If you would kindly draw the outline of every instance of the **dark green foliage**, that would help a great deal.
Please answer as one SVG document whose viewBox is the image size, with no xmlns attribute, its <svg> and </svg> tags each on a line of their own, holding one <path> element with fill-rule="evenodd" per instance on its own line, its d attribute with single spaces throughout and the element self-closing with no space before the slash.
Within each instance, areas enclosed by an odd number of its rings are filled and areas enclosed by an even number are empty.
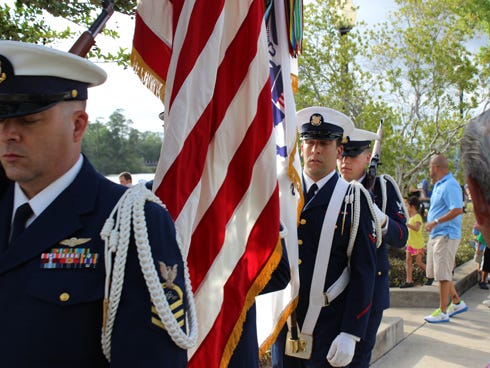
<svg viewBox="0 0 490 368">
<path fill-rule="evenodd" d="M 0 40 L 13 40 L 47 45 L 51 46 L 60 40 L 72 38 L 76 41 L 80 34 L 89 28 L 102 10 L 102 1 L 97 0 L 89 1 L 62 1 L 40 0 L 17 0 L 13 7 L 6 4 L 0 4 Z M 88 58 L 95 58 L 100 62 L 115 62 L 119 65 L 125 67 L 129 66 L 129 51 L 127 47 L 121 47 L 116 51 L 102 50 L 95 45 L 88 54 Z M 121 1 L 117 0 L 114 5 L 115 12 L 132 15 L 136 12 L 136 0 Z M 104 34 L 115 39 L 119 38 L 117 24 L 109 20 L 103 31 Z M 79 25 L 82 29 L 73 30 L 67 21 L 75 25 Z M 55 17 L 54 21 L 49 15 Z M 60 29 L 66 25 L 66 29 Z"/>
<path fill-rule="evenodd" d="M 150 173 L 155 171 L 155 166 L 158 161 L 162 142 L 162 138 L 160 134 L 153 132 L 141 132 L 131 127 L 133 122 L 125 118 L 121 110 L 116 110 L 105 123 L 98 121 L 89 124 L 82 143 L 82 151 L 90 160 L 97 170 L 104 175 L 117 174 L 123 171 L 129 171 L 135 173 Z"/>
</svg>

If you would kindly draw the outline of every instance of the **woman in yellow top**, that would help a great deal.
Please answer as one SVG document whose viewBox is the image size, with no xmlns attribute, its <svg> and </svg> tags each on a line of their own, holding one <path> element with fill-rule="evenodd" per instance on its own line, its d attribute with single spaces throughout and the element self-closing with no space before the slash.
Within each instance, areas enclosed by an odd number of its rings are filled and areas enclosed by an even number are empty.
<svg viewBox="0 0 490 368">
<path fill-rule="evenodd" d="M 426 266 L 423 261 L 425 240 L 424 239 L 422 231 L 423 230 L 422 225 L 423 221 L 421 216 L 418 212 L 419 206 L 419 201 L 417 197 L 412 196 L 404 200 L 410 217 L 407 223 L 408 231 L 408 236 L 406 248 L 406 279 L 405 283 L 401 284 L 399 288 L 407 288 L 415 286 L 412 279 L 413 265 L 413 257 L 415 256 L 416 264 L 425 272 Z"/>
</svg>

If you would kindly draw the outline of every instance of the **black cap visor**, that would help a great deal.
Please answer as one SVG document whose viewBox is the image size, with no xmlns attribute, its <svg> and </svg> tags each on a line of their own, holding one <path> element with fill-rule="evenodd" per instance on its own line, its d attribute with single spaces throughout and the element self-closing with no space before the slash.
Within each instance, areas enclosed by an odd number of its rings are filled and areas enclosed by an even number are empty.
<svg viewBox="0 0 490 368">
<path fill-rule="evenodd" d="M 47 109 L 57 103 L 62 101 L 79 100 L 87 100 L 87 84 L 83 82 L 74 81 L 56 77 L 34 76 L 11 76 L 0 84 L 0 119 L 4 119 L 37 113 Z"/>
<path fill-rule="evenodd" d="M 345 157 L 356 157 L 370 147 L 370 145 L 369 144 L 365 145 L 359 145 L 351 146 L 347 144 L 345 144 L 344 146 L 343 144 L 343 149 L 342 156 Z"/>
<path fill-rule="evenodd" d="M 337 140 L 342 139 L 342 133 L 330 133 L 322 131 L 308 131 L 300 134 L 300 138 L 303 140 L 307 139 L 322 140 Z"/>
</svg>

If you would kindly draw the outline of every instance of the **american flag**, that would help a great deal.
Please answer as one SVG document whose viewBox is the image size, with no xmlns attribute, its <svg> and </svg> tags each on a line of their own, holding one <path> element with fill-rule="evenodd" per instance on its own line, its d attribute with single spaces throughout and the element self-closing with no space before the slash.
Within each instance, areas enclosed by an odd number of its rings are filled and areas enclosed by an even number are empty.
<svg viewBox="0 0 490 368">
<path fill-rule="evenodd" d="M 261 355 L 264 355 L 274 341 L 289 316 L 296 306 L 299 287 L 298 252 L 297 221 L 297 213 L 302 194 L 300 173 L 301 167 L 297 149 L 296 108 L 293 94 L 291 65 L 296 59 L 291 59 L 287 20 L 290 17 L 284 1 L 274 1 L 268 11 L 267 24 L 270 60 L 270 72 L 274 133 L 276 137 L 276 149 L 277 171 L 280 194 L 281 221 L 284 231 L 283 237 L 286 245 L 291 274 L 291 280 L 289 285 L 286 289 L 271 293 L 262 295 L 257 298 L 257 324 Z"/>
<path fill-rule="evenodd" d="M 282 253 L 278 240 L 279 218 L 279 200 L 276 170 L 276 148 L 272 121 L 267 40 L 264 22 L 264 0 L 198 0 L 172 1 L 142 0 L 138 6 L 132 59 L 139 76 L 161 98 L 166 108 L 164 139 L 153 189 L 166 205 L 175 222 L 178 235 L 188 262 L 195 295 L 199 326 L 198 346 L 191 352 L 189 366 L 226 367 L 240 337 L 242 325 L 247 311 L 254 302 L 256 296 L 267 282 Z"/>
</svg>

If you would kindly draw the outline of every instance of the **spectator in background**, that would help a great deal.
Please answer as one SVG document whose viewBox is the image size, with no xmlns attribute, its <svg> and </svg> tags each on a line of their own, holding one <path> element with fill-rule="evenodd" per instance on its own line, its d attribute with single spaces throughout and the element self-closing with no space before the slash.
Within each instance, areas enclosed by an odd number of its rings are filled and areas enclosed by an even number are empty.
<svg viewBox="0 0 490 368">
<path fill-rule="evenodd" d="M 488 276 L 488 270 L 486 271 L 486 275 L 484 276 L 482 269 L 483 258 L 485 250 L 487 246 L 486 242 L 481 233 L 479 223 L 475 223 L 473 230 L 473 234 L 475 238 L 472 242 L 475 249 L 475 254 L 474 259 L 477 264 L 477 268 L 479 280 L 479 287 L 482 289 L 488 289 L 487 282 L 486 280 Z M 490 266 L 490 259 L 488 259 L 488 266 Z"/>
<path fill-rule="evenodd" d="M 483 245 L 484 249 L 483 250 L 483 255 L 481 263 L 481 276 L 479 284 L 480 289 L 488 290 L 489 289 L 487 283 L 488 275 L 490 271 L 490 250 L 484 238 L 483 239 L 483 234 L 480 232 L 477 236 L 478 245 L 479 244 Z"/>
<path fill-rule="evenodd" d="M 487 284 L 488 282 L 488 276 L 490 272 L 490 249 L 487 245 L 483 253 L 483 258 L 481 266 L 481 279 L 479 285 L 481 289 L 487 290 L 489 289 Z"/>
<path fill-rule="evenodd" d="M 406 288 L 413 287 L 414 285 L 412 277 L 413 269 L 413 257 L 415 257 L 417 265 L 425 272 L 426 268 L 425 264 L 423 261 L 425 241 L 423 237 L 423 221 L 419 211 L 420 204 L 418 198 L 413 195 L 406 200 L 406 205 L 410 217 L 408 223 L 406 224 L 408 228 L 408 237 L 406 247 L 406 279 L 405 283 L 401 284 L 399 288 Z"/>
<path fill-rule="evenodd" d="M 132 185 L 132 177 L 130 173 L 126 171 L 119 174 L 119 180 L 120 184 L 125 186 L 127 187 L 131 187 Z"/>
<path fill-rule="evenodd" d="M 421 188 L 421 199 L 430 199 L 430 198 L 432 194 L 432 189 L 429 182 L 425 177 L 419 185 L 420 190 Z"/>
<path fill-rule="evenodd" d="M 481 233 L 483 234 L 484 239 L 490 239 L 490 187 L 488 184 L 490 180 L 490 111 L 489 109 L 472 120 L 466 125 L 461 143 L 461 156 L 466 180 L 473 204 L 473 209 L 477 223 L 479 224 Z M 482 303 L 490 307 L 490 300 L 487 300 Z M 490 255 L 487 247 L 485 256 Z"/>
<path fill-rule="evenodd" d="M 433 323 L 449 322 L 452 316 L 466 311 L 468 308 L 455 289 L 452 279 L 456 253 L 461 239 L 462 215 L 462 197 L 460 185 L 449 171 L 447 159 L 439 153 L 431 158 L 429 167 L 431 180 L 434 184 L 430 202 L 426 228 L 429 233 L 429 240 L 427 244 L 427 257 L 426 274 L 429 279 L 436 278 L 439 282 L 439 292 L 440 300 L 439 307 L 432 314 L 425 317 L 426 322 Z M 448 301 L 451 296 L 451 302 L 448 306 Z"/>
</svg>

